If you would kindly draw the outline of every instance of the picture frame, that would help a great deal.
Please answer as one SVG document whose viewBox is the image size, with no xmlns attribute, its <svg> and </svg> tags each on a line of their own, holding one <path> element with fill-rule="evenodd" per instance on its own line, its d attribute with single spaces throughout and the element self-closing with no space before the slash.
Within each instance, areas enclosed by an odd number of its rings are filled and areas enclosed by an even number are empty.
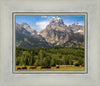
<svg viewBox="0 0 100 86">
<path fill-rule="evenodd" d="M 99 51 L 100 51 L 99 46 L 100 40 L 99 42 L 100 37 L 99 35 L 100 29 L 99 31 L 99 26 L 100 20 L 99 22 L 100 15 L 99 17 L 100 13 L 99 9 L 100 9 L 99 3 L 100 1 L 98 0 L 94 0 L 91 2 L 88 0 L 87 1 L 81 0 L 74 0 L 76 1 L 70 0 L 71 1 L 65 0 L 57 0 L 59 1 L 53 0 L 54 1 L 44 0 L 34 0 L 32 1 L 20 0 L 18 3 L 18 0 L 10 1 L 12 0 L 6 1 L 8 0 L 0 0 L 0 15 L 1 13 L 0 20 L 0 41 L 1 39 L 0 46 L 0 62 L 2 66 L 0 66 L 0 86 L 18 86 L 16 85 L 22 86 L 26 85 L 27 86 L 31 85 L 34 86 L 62 86 L 60 85 L 67 86 L 65 85 L 74 86 L 91 86 L 91 85 L 95 86 L 99 86 L 100 82 L 100 78 L 99 73 L 100 72 L 99 65 L 100 67 L 99 60 L 100 60 L 99 57 L 100 56 Z M 12 57 L 13 53 L 13 49 L 12 44 L 13 46 L 12 38 L 13 40 L 12 22 L 12 13 L 14 12 L 87 12 L 88 14 L 88 52 L 87 50 L 88 56 L 88 73 L 84 73 L 80 74 L 80 73 L 75 74 L 71 73 L 65 74 L 56 74 L 58 73 L 52 74 L 39 74 L 31 74 L 33 73 L 28 74 L 24 73 L 24 74 L 13 73 L 12 69 L 13 67 L 12 65 L 13 61 Z M 94 30 L 95 27 L 95 32 Z M 22 2 L 24 1 L 24 3 Z M 83 4 L 80 4 L 81 3 Z"/>
<path fill-rule="evenodd" d="M 12 27 L 13 31 L 12 29 L 13 33 L 13 56 L 12 57 L 13 61 L 12 65 L 13 63 L 13 68 L 12 69 L 13 73 L 20 73 L 18 74 L 23 73 L 21 74 L 26 73 L 31 74 L 29 73 L 38 74 L 47 74 L 45 73 L 50 74 L 61 74 L 65 73 L 66 74 L 71 74 L 69 73 L 73 74 L 77 74 L 78 73 L 79 74 L 84 73 L 82 74 L 87 73 L 88 73 L 88 64 L 87 66 L 88 62 L 88 52 L 87 54 L 88 50 L 87 48 L 88 40 L 87 42 L 88 38 L 87 35 L 88 37 L 87 31 L 88 33 L 88 27 L 87 23 L 88 19 L 88 14 L 85 12 L 13 12 L 12 15 L 12 20 L 13 18 L 12 25 L 13 29 Z M 16 33 L 16 29 L 15 24 L 16 18 L 14 17 L 18 16 L 21 15 L 19 16 L 24 16 L 29 15 L 27 16 L 31 15 L 30 16 L 38 15 L 36 16 L 43 15 L 41 16 L 46 15 L 46 16 L 51 15 L 56 15 L 61 16 L 59 15 L 68 16 L 84 16 L 84 25 L 85 23 L 84 30 L 85 28 L 84 32 L 85 30 L 84 34 L 85 33 L 84 40 L 85 44 L 84 42 L 85 49 L 84 50 L 85 61 L 84 59 L 85 63 L 85 69 L 83 70 L 74 70 L 72 71 L 73 70 L 69 71 L 71 70 L 67 71 L 36 71 L 30 70 L 32 71 L 28 70 L 30 71 L 26 70 L 28 71 L 22 70 L 24 71 L 20 70 L 22 71 L 17 71 L 15 67 L 16 67 L 16 61 L 15 63 L 16 59 L 15 61 L 16 57 L 16 53 L 15 55 L 16 51 L 16 42 L 15 44 L 16 40 L 16 37 L 14 36 L 18 35 Z"/>
</svg>

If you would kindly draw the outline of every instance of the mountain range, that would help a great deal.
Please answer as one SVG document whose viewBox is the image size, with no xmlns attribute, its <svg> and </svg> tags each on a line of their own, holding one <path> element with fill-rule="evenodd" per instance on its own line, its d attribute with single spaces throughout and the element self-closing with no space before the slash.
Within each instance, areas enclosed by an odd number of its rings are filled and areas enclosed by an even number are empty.
<svg viewBox="0 0 100 86">
<path fill-rule="evenodd" d="M 37 31 L 31 28 L 29 24 L 25 23 L 20 24 L 16 23 L 16 47 L 32 48 L 37 47 L 51 47 L 58 46 L 73 47 L 84 47 L 84 26 L 81 25 L 77 22 L 74 23 L 74 24 L 67 26 L 66 23 L 65 25 L 63 20 L 62 18 L 58 16 L 58 17 L 53 18 L 46 27 L 47 28 L 42 29 L 44 30 L 38 31 Z"/>
</svg>

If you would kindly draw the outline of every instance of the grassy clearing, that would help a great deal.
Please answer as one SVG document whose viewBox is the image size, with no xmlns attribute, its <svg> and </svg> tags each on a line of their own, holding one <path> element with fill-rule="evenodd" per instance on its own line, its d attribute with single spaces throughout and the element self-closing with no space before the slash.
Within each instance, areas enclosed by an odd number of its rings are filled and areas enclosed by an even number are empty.
<svg viewBox="0 0 100 86">
<path fill-rule="evenodd" d="M 56 68 L 56 66 L 49 68 L 45 68 L 41 69 L 41 66 L 39 66 L 34 69 L 30 69 L 30 67 L 35 67 L 33 66 L 16 66 L 16 70 L 19 71 L 25 70 L 26 72 L 26 70 L 31 71 L 71 71 L 75 70 L 82 71 L 84 70 L 84 67 L 82 66 L 77 66 L 69 65 L 65 65 L 63 66 L 59 66 L 59 68 Z M 24 67 L 26 67 L 26 69 L 22 69 Z M 20 69 L 18 69 L 19 67 Z"/>
</svg>

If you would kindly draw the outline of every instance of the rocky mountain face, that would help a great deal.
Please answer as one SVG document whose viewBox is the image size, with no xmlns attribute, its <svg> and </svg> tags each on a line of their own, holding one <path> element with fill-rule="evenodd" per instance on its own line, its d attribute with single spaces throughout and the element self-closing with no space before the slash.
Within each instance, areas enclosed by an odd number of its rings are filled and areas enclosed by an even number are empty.
<svg viewBox="0 0 100 86">
<path fill-rule="evenodd" d="M 76 23 L 72 23 L 74 24 L 68 26 L 69 29 L 72 30 L 73 33 L 79 33 L 83 35 L 84 35 L 84 26 L 80 25 L 79 24 L 77 21 Z"/>
<path fill-rule="evenodd" d="M 37 31 L 32 29 L 27 23 L 22 23 L 21 25 L 17 23 L 16 24 L 16 31 L 21 33 L 24 34 L 32 36 L 33 35 L 37 35 Z"/>
<path fill-rule="evenodd" d="M 35 30 L 31 29 L 31 27 L 27 24 L 25 23 L 21 24 L 21 25 L 16 23 L 16 47 L 20 47 L 29 48 L 42 47 L 49 47 L 52 45 L 48 43 L 47 43 L 43 37 L 41 35 L 37 35 L 37 32 Z"/>
<path fill-rule="evenodd" d="M 69 40 L 69 36 L 71 33 L 66 32 L 68 31 L 61 31 L 53 29 L 50 30 L 46 29 L 42 31 L 41 30 L 40 35 L 42 35 L 42 37 L 44 37 L 47 42 L 53 44 L 59 45 L 64 43 Z"/>
<path fill-rule="evenodd" d="M 69 41 L 70 38 L 72 33 L 78 33 L 82 31 L 83 32 L 84 27 L 80 25 L 77 24 L 79 23 L 75 24 L 77 23 L 70 25 L 72 26 L 68 26 L 64 24 L 63 19 L 59 17 L 54 17 L 56 18 L 53 18 L 51 22 L 50 22 L 48 26 L 47 24 L 47 26 L 44 30 L 40 31 L 40 35 L 45 38 L 45 40 L 49 43 L 57 45 L 60 45 L 66 43 L 68 41 Z"/>
<path fill-rule="evenodd" d="M 17 24 L 16 22 L 16 46 L 19 47 L 26 47 L 27 45 L 27 48 L 38 47 L 46 47 L 61 46 L 71 47 L 80 46 L 80 45 L 84 46 L 84 26 L 80 25 L 77 22 L 73 24 L 68 26 L 64 24 L 63 19 L 60 17 L 57 17 L 53 18 L 51 22 L 42 30 L 38 32 L 37 31 L 32 29 L 27 23 Z M 38 33 L 40 34 L 37 34 Z"/>
<path fill-rule="evenodd" d="M 68 26 L 64 24 L 63 20 L 59 17 L 54 17 L 56 18 L 53 18 L 51 22 L 50 21 L 49 25 L 47 25 L 46 29 L 51 30 L 52 29 L 61 31 L 65 31 L 67 27 Z"/>
</svg>

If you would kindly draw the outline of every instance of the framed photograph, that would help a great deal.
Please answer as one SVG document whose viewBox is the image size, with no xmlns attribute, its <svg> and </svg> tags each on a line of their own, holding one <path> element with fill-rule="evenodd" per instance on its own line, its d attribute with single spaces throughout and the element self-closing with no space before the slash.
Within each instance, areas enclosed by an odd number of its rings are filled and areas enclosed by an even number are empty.
<svg viewBox="0 0 100 86">
<path fill-rule="evenodd" d="M 31 13 L 27 12 L 15 12 L 17 13 L 13 13 L 12 17 L 13 21 L 12 20 L 13 24 L 13 52 L 13 72 L 16 73 L 60 73 L 87 73 L 87 49 L 87 18 L 88 20 L 87 16 L 88 14 L 84 12 L 82 13 L 78 12 L 74 13 L 76 12 L 40 12 L 41 13 L 35 12 Z"/>
<path fill-rule="evenodd" d="M 0 65 L 1 63 L 0 70 L 0 86 L 100 86 L 100 57 L 100 50 L 99 46 L 100 42 L 100 34 L 99 36 L 100 30 L 99 28 L 100 24 L 100 20 L 99 22 L 100 16 L 100 1 L 98 0 L 91 0 L 93 1 L 87 0 L 86 1 L 82 0 L 47 0 L 0 0 Z"/>
</svg>

